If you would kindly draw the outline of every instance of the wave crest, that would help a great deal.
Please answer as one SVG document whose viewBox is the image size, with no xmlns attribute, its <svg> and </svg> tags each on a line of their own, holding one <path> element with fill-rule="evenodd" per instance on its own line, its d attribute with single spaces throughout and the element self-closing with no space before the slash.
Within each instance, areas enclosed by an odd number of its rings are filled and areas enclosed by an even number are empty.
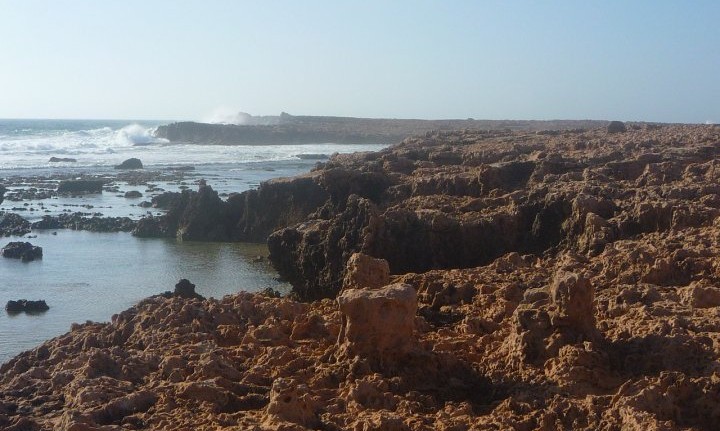
<svg viewBox="0 0 720 431">
<path fill-rule="evenodd" d="M 115 142 L 121 145 L 145 145 L 161 143 L 168 143 L 166 139 L 154 137 L 155 128 L 147 128 L 137 124 L 132 124 L 119 129 L 115 134 Z"/>
</svg>

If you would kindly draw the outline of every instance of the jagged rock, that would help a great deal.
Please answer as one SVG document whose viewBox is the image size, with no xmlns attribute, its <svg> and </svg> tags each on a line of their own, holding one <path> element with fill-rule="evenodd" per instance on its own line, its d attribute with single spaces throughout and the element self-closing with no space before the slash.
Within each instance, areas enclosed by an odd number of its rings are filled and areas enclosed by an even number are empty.
<svg viewBox="0 0 720 431">
<path fill-rule="evenodd" d="M 608 124 L 607 128 L 607 132 L 610 133 L 622 133 L 627 131 L 625 123 L 619 121 L 612 121 Z"/>
<path fill-rule="evenodd" d="M 179 239 L 186 240 L 211 240 L 219 241 L 228 239 L 227 209 L 225 204 L 210 186 L 202 186 L 197 192 L 186 190 L 179 194 L 169 195 L 164 199 L 169 206 L 167 214 L 161 217 L 148 217 L 140 220 L 133 231 L 133 235 L 141 237 L 170 237 L 175 236 Z"/>
<path fill-rule="evenodd" d="M 2 256 L 6 258 L 11 258 L 20 259 L 24 262 L 27 262 L 42 258 L 42 247 L 34 246 L 28 242 L 11 242 L 1 249 Z"/>
<path fill-rule="evenodd" d="M 389 266 L 386 260 L 382 259 L 377 259 L 361 253 L 354 253 L 348 261 L 348 266 L 343 283 L 343 289 L 362 288 L 378 288 L 389 284 L 390 280 Z"/>
<path fill-rule="evenodd" d="M 136 158 L 130 158 L 125 160 L 120 164 L 115 166 L 115 169 L 143 169 L 143 165 L 140 159 Z"/>
<path fill-rule="evenodd" d="M 39 312 L 43 312 L 49 310 L 49 307 L 44 300 L 30 301 L 22 299 L 22 300 L 13 301 L 13 300 L 7 302 L 5 308 L 8 313 L 15 313 L 26 312 L 30 313 Z"/>
<path fill-rule="evenodd" d="M 21 236 L 30 232 L 30 228 L 31 226 L 29 222 L 20 216 L 14 213 L 4 212 L 0 212 L 0 236 Z"/>
<path fill-rule="evenodd" d="M 60 182 L 57 189 L 57 193 L 62 194 L 74 194 L 97 193 L 101 193 L 105 182 L 102 180 L 67 180 Z"/>
<path fill-rule="evenodd" d="M 559 268 L 555 274 L 550 285 L 543 288 L 536 288 L 525 291 L 523 300 L 516 309 L 513 317 L 516 326 L 513 334 L 507 341 L 512 355 L 516 356 L 524 363 L 536 364 L 557 356 L 562 347 L 585 341 L 598 341 L 598 332 L 595 325 L 594 288 L 586 277 Z"/>
<path fill-rule="evenodd" d="M 339 291 L 355 252 L 386 259 L 396 281 L 417 291 L 417 313 L 389 303 L 385 313 L 375 302 L 358 299 L 348 315 L 331 299 L 297 303 L 291 295 L 241 293 L 199 301 L 164 295 L 144 300 L 105 323 L 85 323 L 0 365 L 0 429 L 26 423 L 41 429 L 254 429 L 532 429 L 716 429 L 719 399 L 720 273 L 718 231 L 720 227 L 720 128 L 716 126 L 633 126 L 628 133 L 607 134 L 606 130 L 556 130 L 546 133 L 483 131 L 431 132 L 381 152 L 334 156 L 309 174 L 228 199 L 225 225 L 232 240 L 285 226 L 271 237 L 274 263 L 289 275 L 301 300 L 333 296 Z M 341 290 L 372 296 L 385 288 Z M 187 205 L 180 193 L 169 205 Z M 156 394 L 140 397 L 143 402 L 132 404 L 133 394 Z M 127 401 L 136 411 L 121 409 Z"/>
<path fill-rule="evenodd" d="M 592 339 L 595 335 L 595 326 L 594 289 L 589 280 L 581 275 L 560 270 L 555 275 L 550 288 L 550 299 L 554 307 L 550 313 L 550 323 L 555 327 L 576 331 Z"/>
<path fill-rule="evenodd" d="M 417 341 L 413 334 L 415 326 L 414 324 L 417 307 L 417 295 L 414 287 L 404 284 L 393 284 L 374 290 L 356 289 L 345 290 L 336 298 L 343 317 L 343 325 L 338 341 L 338 356 L 351 358 L 358 356 L 381 369 L 389 365 L 397 365 L 416 345 Z"/>
</svg>

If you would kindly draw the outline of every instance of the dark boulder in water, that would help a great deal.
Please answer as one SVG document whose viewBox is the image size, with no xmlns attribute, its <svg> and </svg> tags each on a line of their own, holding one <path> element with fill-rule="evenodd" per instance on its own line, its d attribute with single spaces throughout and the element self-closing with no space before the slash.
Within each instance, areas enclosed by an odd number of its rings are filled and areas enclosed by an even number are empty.
<svg viewBox="0 0 720 431">
<path fill-rule="evenodd" d="M 0 236 L 21 236 L 30 232 L 30 223 L 20 216 L 14 213 L 0 213 Z"/>
<path fill-rule="evenodd" d="M 8 313 L 16 313 L 25 312 L 32 313 L 43 312 L 49 310 L 49 307 L 44 300 L 32 301 L 22 299 L 15 301 L 11 300 L 7 302 L 5 308 Z"/>
<path fill-rule="evenodd" d="M 125 199 L 126 198 L 138 198 L 142 197 L 142 193 L 138 191 L 129 191 L 124 194 Z"/>
<path fill-rule="evenodd" d="M 140 159 L 135 158 L 131 158 L 124 161 L 119 165 L 115 165 L 115 169 L 143 169 L 143 165 Z"/>
<path fill-rule="evenodd" d="M 4 199 L 4 195 L 7 190 L 3 185 L 0 185 L 0 203 L 2 203 Z"/>
<path fill-rule="evenodd" d="M 25 262 L 41 259 L 43 254 L 42 247 L 34 246 L 28 242 L 10 242 L 1 250 L 2 256 L 6 258 L 13 258 L 20 259 Z"/>
<path fill-rule="evenodd" d="M 49 160 L 49 162 L 53 163 L 62 162 L 77 162 L 77 159 L 73 158 L 65 158 L 51 157 Z"/>
<path fill-rule="evenodd" d="M 68 180 L 60 182 L 57 191 L 60 194 L 77 194 L 98 193 L 102 193 L 102 189 L 105 181 L 99 180 Z"/>
</svg>

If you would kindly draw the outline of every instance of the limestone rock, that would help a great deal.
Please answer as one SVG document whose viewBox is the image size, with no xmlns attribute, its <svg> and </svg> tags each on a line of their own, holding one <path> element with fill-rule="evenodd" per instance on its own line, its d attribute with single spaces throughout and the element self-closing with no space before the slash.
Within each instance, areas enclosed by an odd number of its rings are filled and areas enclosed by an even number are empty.
<svg viewBox="0 0 720 431">
<path fill-rule="evenodd" d="M 378 288 L 389 284 L 390 280 L 389 266 L 386 260 L 382 259 L 377 259 L 361 253 L 354 253 L 348 261 L 345 276 L 343 283 L 343 289 L 360 288 Z"/>
<path fill-rule="evenodd" d="M 417 345 L 414 335 L 414 324 L 417 307 L 417 295 L 414 287 L 403 284 L 392 284 L 376 290 L 349 289 L 342 292 L 337 299 L 343 318 L 343 327 L 338 339 L 340 356 L 351 357 L 358 356 L 381 368 L 395 365 Z"/>
<path fill-rule="evenodd" d="M 316 411 L 319 407 L 309 392 L 308 386 L 289 378 L 278 378 L 274 380 L 270 393 L 270 399 L 266 409 L 266 422 L 287 422 L 305 427 L 315 427 L 318 423 Z"/>
<path fill-rule="evenodd" d="M 562 327 L 588 335 L 592 335 L 595 330 L 594 288 L 589 281 L 581 275 L 560 270 L 556 273 L 550 288 L 550 298 L 554 307 L 550 314 L 551 324 L 557 327 Z"/>
</svg>

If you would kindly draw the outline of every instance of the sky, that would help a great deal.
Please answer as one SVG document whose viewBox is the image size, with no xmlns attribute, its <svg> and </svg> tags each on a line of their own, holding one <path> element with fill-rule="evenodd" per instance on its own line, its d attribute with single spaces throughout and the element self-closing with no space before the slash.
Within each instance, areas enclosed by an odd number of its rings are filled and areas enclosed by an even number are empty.
<svg viewBox="0 0 720 431">
<path fill-rule="evenodd" d="M 701 123 L 720 120 L 720 1 L 670 1 L 660 0 L 436 1 L 415 0 L 367 1 L 111 0 L 0 0 L 0 118 L 70 118 L 202 120 L 218 112 L 241 111 L 257 115 L 277 115 L 282 111 L 297 115 L 325 115 L 396 118 L 557 119 L 596 119 Z"/>
</svg>

